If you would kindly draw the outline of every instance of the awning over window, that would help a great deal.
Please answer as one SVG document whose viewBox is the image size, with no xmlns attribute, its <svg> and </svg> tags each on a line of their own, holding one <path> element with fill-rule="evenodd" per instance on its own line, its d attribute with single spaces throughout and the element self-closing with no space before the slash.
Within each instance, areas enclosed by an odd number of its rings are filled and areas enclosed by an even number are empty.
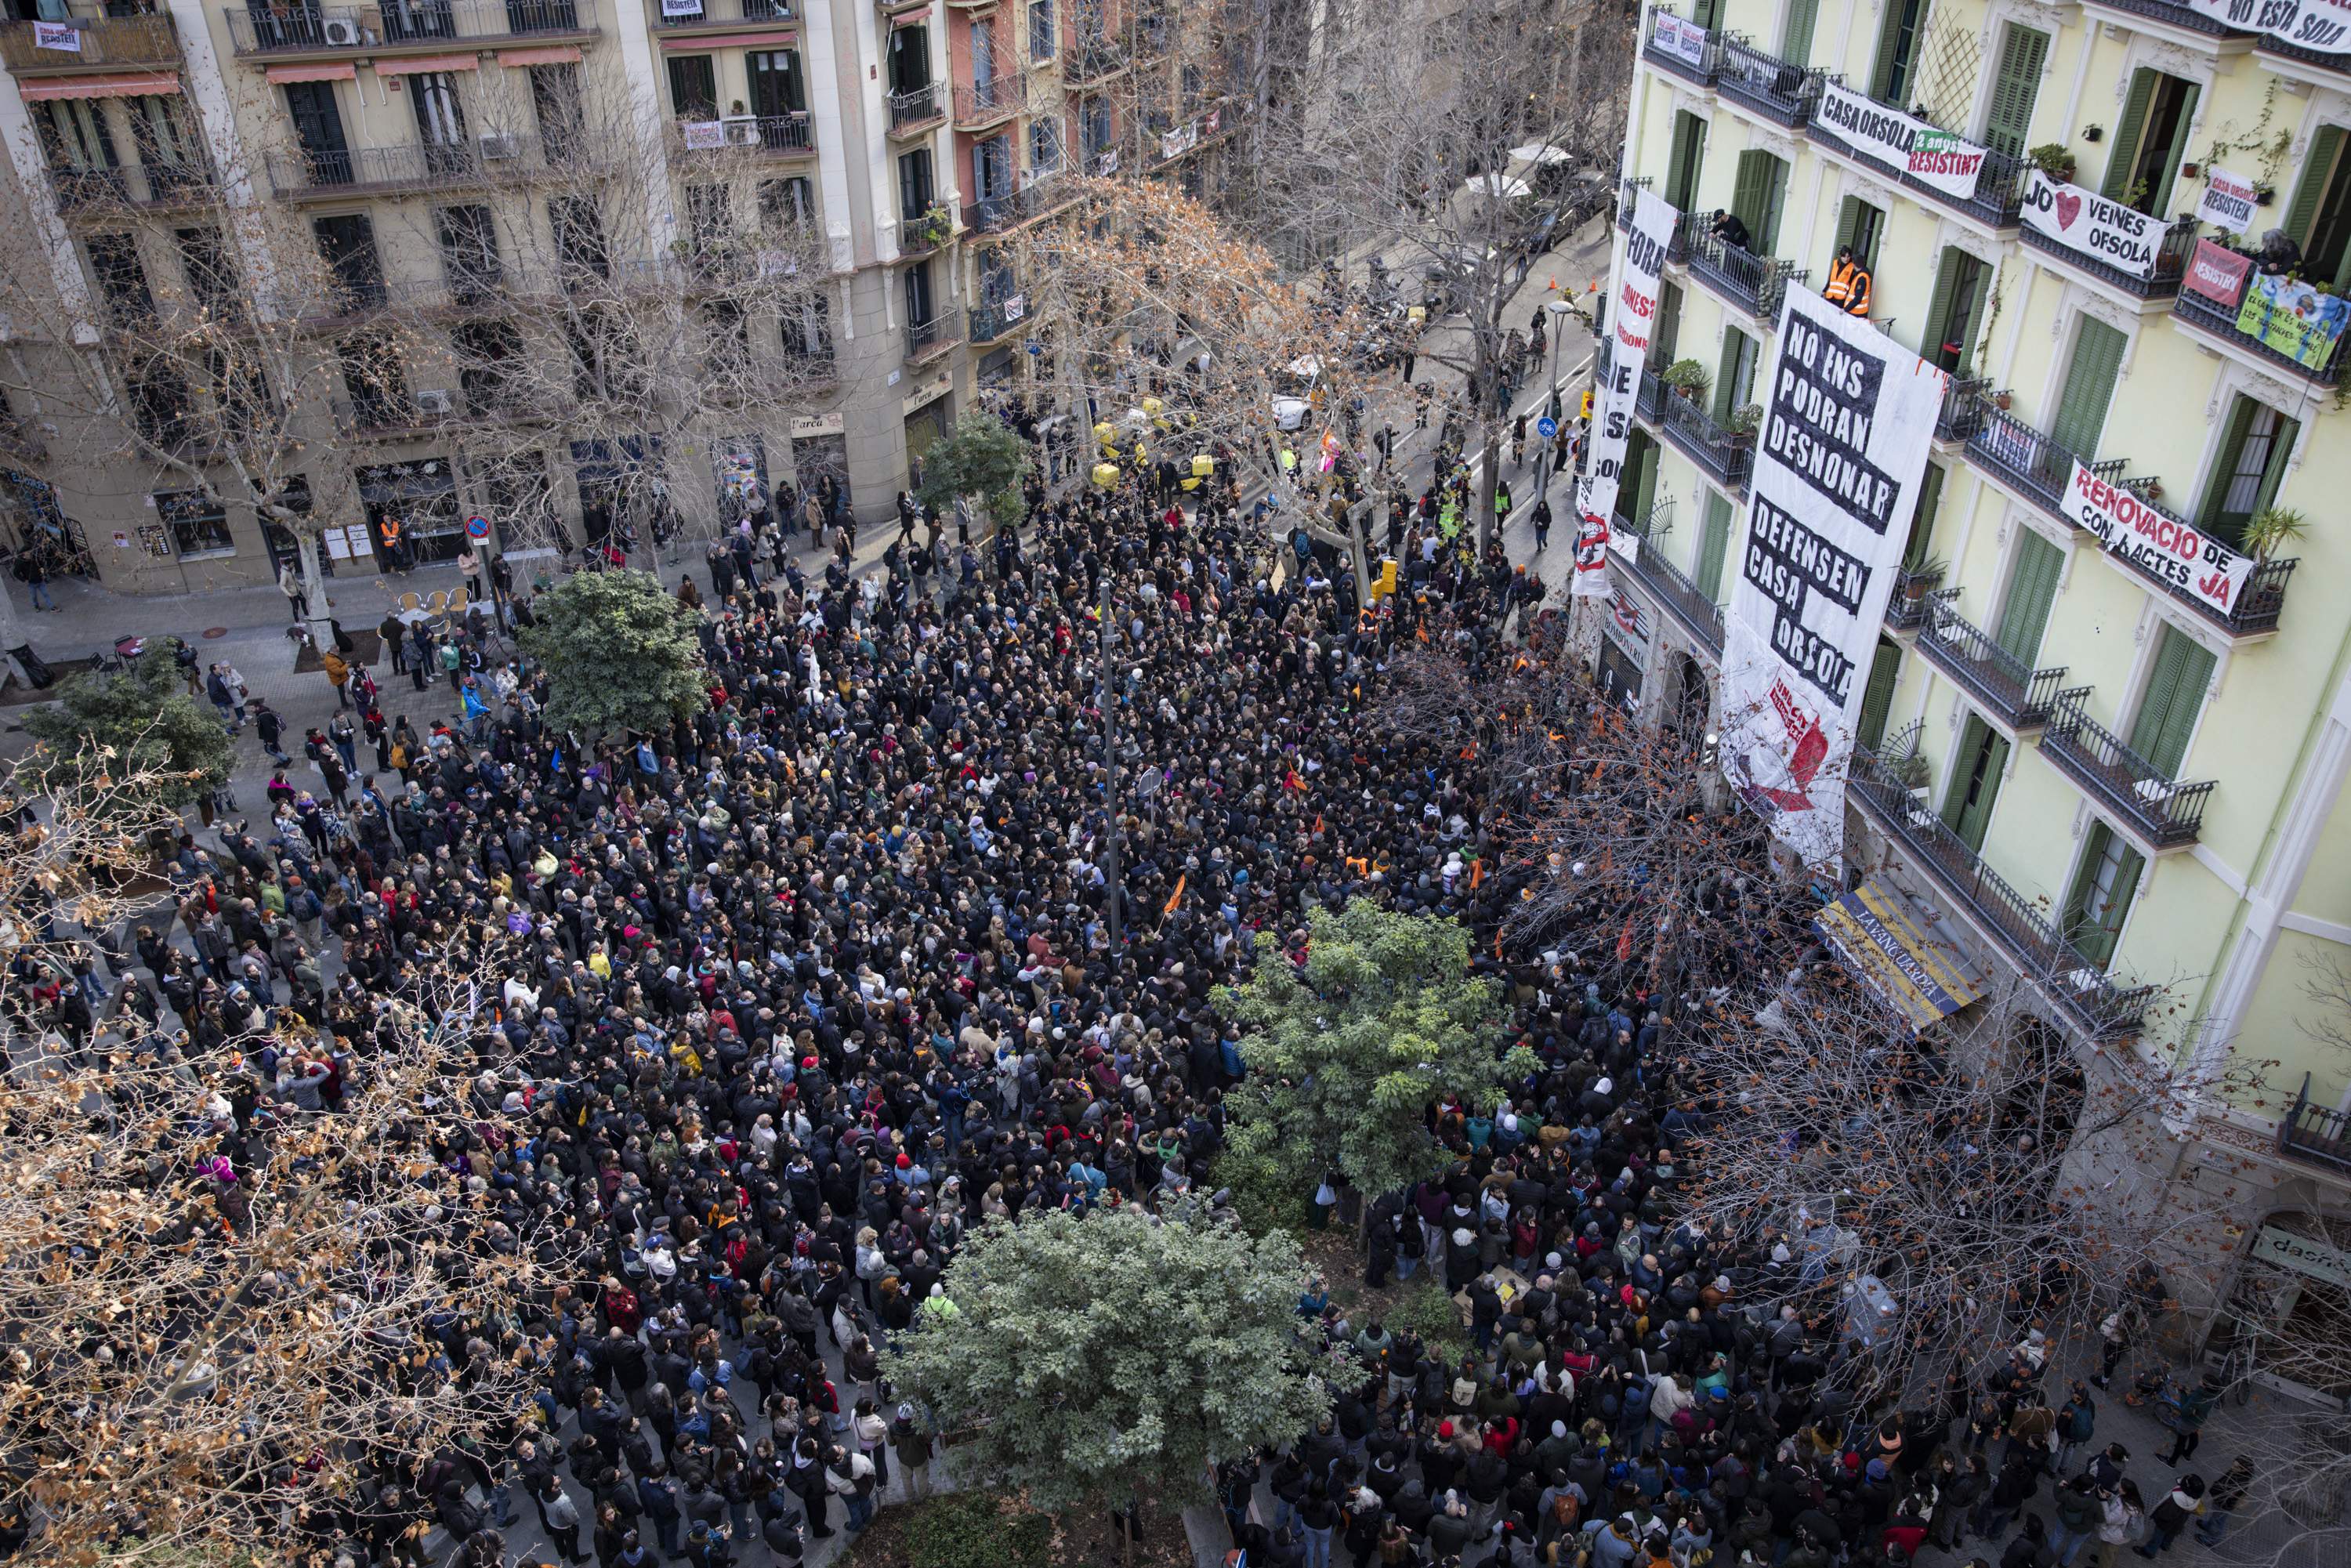
<svg viewBox="0 0 2351 1568">
<path fill-rule="evenodd" d="M 28 101 L 73 99 L 107 98 L 177 94 L 182 91 L 181 78 L 175 70 L 94 74 L 66 78 L 19 81 L 20 97 Z"/>
<path fill-rule="evenodd" d="M 719 35 L 692 35 L 676 38 L 665 37 L 661 40 L 664 52 L 700 51 L 725 47 L 759 47 L 789 45 L 796 41 L 798 35 L 796 28 L 781 27 Z"/>
<path fill-rule="evenodd" d="M 580 46 L 566 44 L 501 50 L 496 53 L 496 61 L 501 67 L 511 68 L 580 62 L 583 57 Z"/>
<path fill-rule="evenodd" d="M 340 63 L 273 65 L 266 68 L 265 74 L 267 81 L 273 85 L 329 80 L 354 80 L 356 74 L 355 67 L 348 62 Z"/>
<path fill-rule="evenodd" d="M 1933 917 L 1884 879 L 1872 879 L 1822 908 L 1814 927 L 1840 953 L 1846 964 L 1908 1020 L 1917 1030 L 1964 1009 L 1983 994 L 1983 976 L 1949 938 L 1938 934 Z"/>
<path fill-rule="evenodd" d="M 402 75 L 474 70 L 478 68 L 478 56 L 473 53 L 380 59 L 373 62 L 373 68 L 378 78 Z"/>
</svg>

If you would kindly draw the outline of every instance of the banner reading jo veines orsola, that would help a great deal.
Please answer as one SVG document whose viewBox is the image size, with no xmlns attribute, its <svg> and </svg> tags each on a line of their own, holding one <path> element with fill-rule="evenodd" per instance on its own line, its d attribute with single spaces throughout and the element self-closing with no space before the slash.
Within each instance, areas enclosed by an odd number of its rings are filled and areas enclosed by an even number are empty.
<svg viewBox="0 0 2351 1568">
<path fill-rule="evenodd" d="M 1646 189 L 1636 189 L 1614 296 L 1609 308 L 1610 357 L 1596 388 L 1585 475 L 1576 488 L 1578 528 L 1573 596 L 1605 597 L 1611 592 L 1606 563 L 1622 469 L 1635 412 L 1638 388 L 1655 327 L 1662 271 L 1678 213 Z"/>
<path fill-rule="evenodd" d="M 1845 315 L 1808 289 L 1791 288 L 1782 310 L 1765 416 L 1759 433 L 1747 536 L 1728 610 L 1720 757 L 1729 781 L 1809 865 L 1829 861 L 1843 849 L 1844 779 L 1877 632 L 1907 537 L 1947 378 L 1865 322 Z"/>
</svg>

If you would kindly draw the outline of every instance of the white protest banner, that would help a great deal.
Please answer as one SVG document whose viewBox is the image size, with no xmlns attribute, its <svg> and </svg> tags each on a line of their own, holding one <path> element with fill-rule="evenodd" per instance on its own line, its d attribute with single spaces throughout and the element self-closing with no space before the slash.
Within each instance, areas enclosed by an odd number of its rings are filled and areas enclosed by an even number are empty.
<svg viewBox="0 0 2351 1568">
<path fill-rule="evenodd" d="M 712 150 L 726 146 L 724 124 L 717 120 L 681 121 L 681 131 L 684 145 L 689 150 Z"/>
<path fill-rule="evenodd" d="M 2036 167 L 2030 172 L 2022 204 L 2022 223 L 2085 257 L 2140 278 L 2152 277 L 2164 226 L 2157 220 L 2080 186 L 2053 181 Z"/>
<path fill-rule="evenodd" d="M 2101 480 L 2077 459 L 2061 508 L 2073 523 L 2095 536 L 2108 551 L 2133 564 L 2144 573 L 2226 614 L 2235 604 L 2254 565 L 2253 559 L 2148 505 L 2129 491 Z"/>
<path fill-rule="evenodd" d="M 1576 597 L 1604 597 L 1612 591 L 1605 569 L 1605 550 L 1614 543 L 1612 523 L 1628 439 L 1635 421 L 1638 389 L 1655 325 L 1662 271 L 1678 213 L 1646 189 L 1636 189 L 1610 315 L 1610 354 L 1596 390 L 1585 473 L 1577 490 L 1578 529 L 1576 571 L 1571 592 Z M 1626 535 L 1620 550 L 1636 542 Z"/>
<path fill-rule="evenodd" d="M 37 21 L 34 25 L 34 43 L 39 48 L 78 53 L 82 51 L 81 32 L 69 25 Z"/>
<path fill-rule="evenodd" d="M 704 0 L 662 0 L 662 15 L 667 19 L 699 18 L 704 15 Z"/>
<path fill-rule="evenodd" d="M 1843 851 L 1844 781 L 1869 664 L 1905 544 L 1947 378 L 1866 322 L 1846 316 L 1808 288 L 1789 289 L 1756 454 L 1747 537 L 1728 608 L 1721 756 L 1725 775 L 1734 789 L 1809 865 L 1825 863 Z"/>
<path fill-rule="evenodd" d="M 2351 54 L 2351 0 L 2183 0 L 2189 9 L 2237 30 L 2260 33 L 2281 43 L 2324 56 Z"/>
<path fill-rule="evenodd" d="M 1651 45 L 1660 54 L 1681 61 L 1695 68 L 1703 69 L 1708 38 L 1707 30 L 1671 14 L 1660 11 L 1654 16 Z"/>
<path fill-rule="evenodd" d="M 1938 192 L 1960 200 L 1971 199 L 1987 154 L 1984 149 L 1953 133 L 1876 103 L 1836 83 L 1824 83 L 1813 123 L 1858 154 L 1890 166 Z"/>
<path fill-rule="evenodd" d="M 2231 234 L 2243 235 L 2251 229 L 2257 202 L 2255 186 L 2251 181 L 2223 169 L 2207 168 L 2207 184 L 2196 212 L 2197 218 Z"/>
</svg>

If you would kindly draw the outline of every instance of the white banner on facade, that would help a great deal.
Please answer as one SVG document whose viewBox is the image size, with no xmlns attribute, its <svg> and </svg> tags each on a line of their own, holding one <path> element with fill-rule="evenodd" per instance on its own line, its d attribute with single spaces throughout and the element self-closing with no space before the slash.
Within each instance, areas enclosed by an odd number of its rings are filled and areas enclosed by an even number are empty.
<svg viewBox="0 0 2351 1568">
<path fill-rule="evenodd" d="M 1885 107 L 1836 83 L 1824 83 L 1813 125 L 1844 142 L 1851 151 L 1904 172 L 1934 190 L 1959 200 L 1972 199 L 1987 153 L 1983 148 L 1914 117 Z"/>
<path fill-rule="evenodd" d="M 2189 9 L 2238 30 L 2262 34 L 2278 42 L 2323 55 L 2351 54 L 2351 0 L 2183 0 Z"/>
<path fill-rule="evenodd" d="M 2196 212 L 2197 218 L 2224 231 L 2242 235 L 2250 230 L 2258 201 L 2255 184 L 2246 178 L 2219 168 L 2206 169 L 2207 184 Z"/>
<path fill-rule="evenodd" d="M 2076 459 L 2062 504 L 2064 514 L 2077 526 L 2095 535 L 2107 550 L 2137 566 L 2141 571 L 2226 614 L 2233 609 L 2254 564 L 2252 559 L 2144 503 L 2134 494 L 2098 478 Z"/>
<path fill-rule="evenodd" d="M 1605 562 L 1625 456 L 1635 417 L 1639 386 L 1656 322 L 1662 271 L 1678 213 L 1646 189 L 1636 189 L 1609 316 L 1611 341 L 1606 371 L 1596 387 L 1585 474 L 1577 485 L 1576 507 L 1579 524 L 1573 596 L 1606 597 L 1611 591 Z"/>
<path fill-rule="evenodd" d="M 70 25 L 36 21 L 34 25 L 34 42 L 37 48 L 79 53 L 82 49 L 81 31 Z"/>
<path fill-rule="evenodd" d="M 2056 183 L 2036 167 L 2030 172 L 2022 204 L 2022 222 L 2081 256 L 2136 277 L 2147 278 L 2155 274 L 2158 249 L 2166 228 L 2159 221 L 2075 184 Z"/>
<path fill-rule="evenodd" d="M 1708 37 L 1707 30 L 1671 14 L 1660 11 L 1654 16 L 1651 45 L 1662 55 L 1680 60 L 1695 68 L 1703 68 Z"/>
<path fill-rule="evenodd" d="M 1844 778 L 1878 630 L 1907 537 L 1947 378 L 1865 322 L 1846 316 L 1809 289 L 1792 288 L 1784 304 L 1755 462 L 1747 538 L 1728 608 L 1721 752 L 1724 773 L 1735 789 L 1808 864 L 1824 863 L 1842 851 Z"/>
</svg>

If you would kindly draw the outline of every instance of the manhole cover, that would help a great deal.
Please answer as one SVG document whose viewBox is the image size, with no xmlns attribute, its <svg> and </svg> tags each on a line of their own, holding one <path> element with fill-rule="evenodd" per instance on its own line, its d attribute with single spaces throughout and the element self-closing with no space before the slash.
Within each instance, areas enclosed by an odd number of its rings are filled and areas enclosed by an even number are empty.
<svg viewBox="0 0 2351 1568">
<path fill-rule="evenodd" d="M 214 640 L 225 635 L 228 629 L 225 627 L 214 627 L 204 630 L 202 635 L 204 640 Z"/>
</svg>

